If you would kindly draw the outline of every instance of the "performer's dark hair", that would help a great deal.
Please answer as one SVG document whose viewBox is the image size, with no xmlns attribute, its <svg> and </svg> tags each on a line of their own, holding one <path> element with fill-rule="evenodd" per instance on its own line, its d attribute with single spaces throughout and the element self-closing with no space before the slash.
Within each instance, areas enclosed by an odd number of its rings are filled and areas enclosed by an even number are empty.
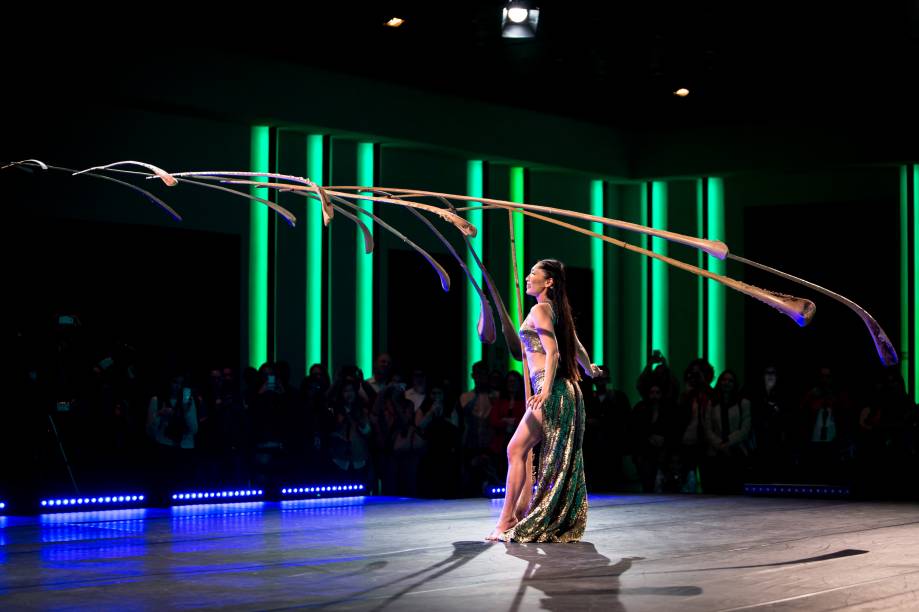
<svg viewBox="0 0 919 612">
<path fill-rule="evenodd" d="M 547 277 L 553 279 L 553 285 L 548 288 L 547 295 L 551 301 L 556 317 L 554 324 L 560 358 L 556 376 L 577 382 L 581 379 L 577 364 L 578 347 L 574 321 L 571 307 L 568 299 L 565 266 L 561 261 L 553 259 L 542 259 L 536 265 L 544 271 Z"/>
</svg>

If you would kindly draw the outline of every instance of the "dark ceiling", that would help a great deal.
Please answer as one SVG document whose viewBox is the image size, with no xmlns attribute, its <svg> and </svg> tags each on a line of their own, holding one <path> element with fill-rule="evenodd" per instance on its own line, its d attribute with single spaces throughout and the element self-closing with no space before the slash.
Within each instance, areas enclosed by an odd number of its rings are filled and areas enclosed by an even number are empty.
<svg viewBox="0 0 919 612">
<path fill-rule="evenodd" d="M 687 125 L 767 123 L 780 120 L 869 122 L 894 116 L 916 117 L 919 100 L 919 0 L 861 3 L 847 8 L 841 3 L 818 2 L 724 3 L 646 1 L 634 3 L 542 0 L 538 36 L 530 40 L 502 39 L 500 33 L 501 0 L 458 0 L 451 2 L 306 3 L 278 8 L 269 3 L 245 9 L 176 7 L 150 3 L 132 5 L 131 12 L 112 9 L 90 14 L 82 7 L 53 10 L 19 3 L 6 14 L 7 29 L 27 35 L 20 43 L 3 42 L 4 55 L 22 66 L 44 51 L 57 66 L 83 62 L 87 71 L 114 70 L 119 63 L 148 61 L 160 49 L 193 54 L 203 49 L 235 51 L 258 58 L 297 63 L 427 90 L 553 113 L 624 128 L 649 129 Z M 395 14 L 406 20 L 399 29 L 384 27 L 383 22 Z M 685 99 L 672 95 L 679 86 L 691 90 Z"/>
<path fill-rule="evenodd" d="M 303 13 L 304 36 L 278 35 L 250 52 L 431 90 L 621 126 L 684 123 L 744 123 L 861 115 L 919 108 L 919 0 L 863 3 L 847 8 L 842 3 L 806 2 L 746 3 L 587 2 L 550 0 L 535 3 L 541 10 L 538 37 L 526 41 L 500 38 L 502 1 L 462 0 L 455 2 L 398 3 L 376 2 L 371 10 L 341 2 L 343 9 L 310 9 Z M 399 29 L 383 27 L 383 21 L 394 14 L 406 18 Z M 681 99 L 672 94 L 679 87 L 689 88 L 690 96 Z"/>
</svg>

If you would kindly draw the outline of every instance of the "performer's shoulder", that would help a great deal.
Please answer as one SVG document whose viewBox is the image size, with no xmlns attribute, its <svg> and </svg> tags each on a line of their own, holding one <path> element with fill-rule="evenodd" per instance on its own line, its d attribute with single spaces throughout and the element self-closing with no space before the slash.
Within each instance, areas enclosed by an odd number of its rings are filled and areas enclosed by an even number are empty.
<svg viewBox="0 0 919 612">
<path fill-rule="evenodd" d="M 537 316 L 541 316 L 545 317 L 549 319 L 553 319 L 554 312 L 550 303 L 546 302 L 538 303 L 531 307 L 530 312 Z"/>
</svg>

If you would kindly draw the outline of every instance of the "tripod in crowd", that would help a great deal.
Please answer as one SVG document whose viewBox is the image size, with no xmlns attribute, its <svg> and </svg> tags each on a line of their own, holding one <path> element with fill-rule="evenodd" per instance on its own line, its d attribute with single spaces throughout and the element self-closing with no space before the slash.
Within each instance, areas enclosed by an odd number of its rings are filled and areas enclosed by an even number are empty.
<svg viewBox="0 0 919 612">
<path fill-rule="evenodd" d="M 75 494 L 80 495 L 79 488 L 76 481 L 66 452 L 58 431 L 53 415 L 49 413 L 47 416 L 50 426 L 50 430 L 52 433 L 64 465 L 66 469 Z"/>
</svg>

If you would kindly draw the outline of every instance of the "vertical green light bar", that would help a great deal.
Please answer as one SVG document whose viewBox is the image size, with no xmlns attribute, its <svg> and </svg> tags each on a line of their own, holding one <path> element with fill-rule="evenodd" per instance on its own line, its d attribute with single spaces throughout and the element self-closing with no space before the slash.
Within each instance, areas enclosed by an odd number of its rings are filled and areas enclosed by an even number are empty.
<svg viewBox="0 0 919 612">
<path fill-rule="evenodd" d="M 648 281 L 648 257 L 642 256 L 640 260 L 640 327 L 641 331 L 640 346 L 640 364 L 644 367 L 648 362 L 649 327 L 648 310 L 648 294 L 649 290 Z M 639 224 L 648 226 L 648 191 L 645 183 L 642 183 L 640 191 L 640 215 Z M 648 249 L 648 237 L 644 234 L 640 234 L 640 247 Z"/>
<path fill-rule="evenodd" d="M 468 389 L 472 389 L 475 385 L 471 375 L 472 365 L 482 359 L 482 342 L 478 336 L 477 329 L 479 314 L 481 303 L 477 294 L 470 283 L 467 290 L 467 337 L 466 368 Z M 484 196 L 484 165 L 482 160 L 467 160 L 466 195 L 480 198 Z M 483 211 L 479 209 L 466 211 L 466 219 L 478 229 L 476 236 L 469 239 L 470 246 L 482 259 L 483 255 L 484 235 Z M 466 253 L 466 265 L 472 277 L 483 288 L 483 275 L 471 253 Z M 481 202 L 473 202 L 469 205 L 481 205 Z"/>
<path fill-rule="evenodd" d="M 919 317 L 919 247 L 917 243 L 919 239 L 919 164 L 912 164 L 912 171 L 913 184 L 912 191 L 912 260 L 913 277 L 912 282 L 912 294 L 913 311 L 911 324 L 912 334 L 912 353 L 909 357 L 913 367 L 913 386 L 912 390 L 913 402 L 919 403 L 919 357 L 915 354 L 919 349 L 919 325 L 917 321 Z"/>
<path fill-rule="evenodd" d="M 249 319 L 249 350 L 248 361 L 250 366 L 257 368 L 267 361 L 268 295 L 268 207 L 256 202 L 250 202 L 249 273 L 248 293 Z M 269 126 L 252 126 L 250 132 L 250 172 L 269 173 Z M 250 186 L 250 193 L 259 197 L 264 197 L 264 193 L 254 186 Z M 260 182 L 267 182 L 266 178 L 259 177 L 253 180 Z"/>
<path fill-rule="evenodd" d="M 669 265 L 656 259 L 651 261 L 652 291 L 653 302 L 652 306 L 651 343 L 653 349 L 659 350 L 669 359 Z M 651 204 L 651 226 L 656 229 L 666 230 L 668 222 L 668 194 L 667 183 L 662 181 L 653 181 L 652 185 Z M 666 239 L 656 238 L 651 239 L 652 251 L 662 255 L 668 255 L 668 248 Z"/>
<path fill-rule="evenodd" d="M 520 274 L 521 292 L 524 288 L 524 280 L 529 268 L 524 268 L 524 218 L 522 214 L 512 213 L 512 219 L 516 244 L 517 268 Z M 510 201 L 517 203 L 524 203 L 525 193 L 525 168 L 517 166 L 510 167 L 510 180 L 509 197 Z M 523 305 L 519 303 L 519 298 L 515 282 L 514 269 L 514 263 L 512 260 L 509 267 L 509 284 L 511 297 L 509 301 L 511 319 L 515 325 L 522 321 L 522 309 Z M 509 357 L 509 370 L 514 370 L 522 374 L 522 363 Z"/>
<path fill-rule="evenodd" d="M 598 239 L 592 239 L 590 243 L 591 247 L 591 266 L 593 274 L 593 343 L 591 354 L 595 363 L 604 364 L 605 333 L 604 324 L 605 319 L 604 284 L 605 279 L 604 258 L 604 243 Z M 590 213 L 595 216 L 605 216 L 604 203 L 605 184 L 603 180 L 592 180 L 590 188 Z M 591 231 L 603 235 L 605 225 L 595 222 L 591 224 Z"/>
<path fill-rule="evenodd" d="M 908 384 L 910 373 L 910 360 L 911 356 L 908 352 L 910 341 L 909 298 L 909 229 L 908 225 L 909 213 L 908 180 L 909 166 L 905 165 L 900 167 L 900 283 L 901 314 L 900 331 L 900 364 L 902 377 Z"/>
<path fill-rule="evenodd" d="M 355 228 L 356 258 L 356 290 L 355 294 L 356 332 L 356 342 L 355 353 L 356 365 L 366 373 L 372 372 L 373 350 L 373 253 L 365 254 L 363 240 L 360 230 Z M 357 183 L 361 186 L 374 186 L 374 144 L 369 142 L 359 142 L 357 148 Z M 360 200 L 359 205 L 369 212 L 373 212 L 373 205 L 372 201 Z M 361 215 L 372 234 L 374 229 L 371 218 Z"/>
<path fill-rule="evenodd" d="M 726 298 L 724 286 L 708 278 L 708 345 L 709 355 L 708 360 L 714 368 L 716 378 L 725 368 L 725 346 Z M 722 179 L 710 177 L 708 181 L 708 201 L 707 238 L 714 240 L 725 240 L 724 188 Z M 709 270 L 722 275 L 726 273 L 726 262 L 706 254 Z"/>
<path fill-rule="evenodd" d="M 697 278 L 697 356 L 702 358 L 705 354 L 705 307 L 704 290 L 706 279 L 701 276 Z M 696 225 L 698 237 L 704 238 L 706 226 L 705 222 L 704 187 L 703 179 L 697 179 L 697 196 Z M 704 268 L 705 264 L 705 254 L 702 250 L 697 250 L 697 264 L 699 268 Z"/>
<path fill-rule="evenodd" d="M 305 363 L 308 375 L 309 369 L 313 364 L 321 362 L 322 339 L 322 265 L 323 261 L 322 242 L 323 221 L 321 207 L 318 202 L 307 198 L 306 224 L 306 322 Z M 323 136 L 318 134 L 309 134 L 307 138 L 307 177 L 318 185 L 322 184 L 324 163 Z"/>
<path fill-rule="evenodd" d="M 919 306 L 919 250 L 915 244 L 919 235 L 919 171 L 918 164 L 900 166 L 900 260 L 901 304 L 900 363 L 902 375 L 914 402 L 919 401 L 919 357 L 915 353 L 919 344 L 919 326 L 916 319 Z M 910 179 L 912 179 L 912 194 L 910 194 Z M 910 227 L 910 216 L 912 223 Z"/>
</svg>

